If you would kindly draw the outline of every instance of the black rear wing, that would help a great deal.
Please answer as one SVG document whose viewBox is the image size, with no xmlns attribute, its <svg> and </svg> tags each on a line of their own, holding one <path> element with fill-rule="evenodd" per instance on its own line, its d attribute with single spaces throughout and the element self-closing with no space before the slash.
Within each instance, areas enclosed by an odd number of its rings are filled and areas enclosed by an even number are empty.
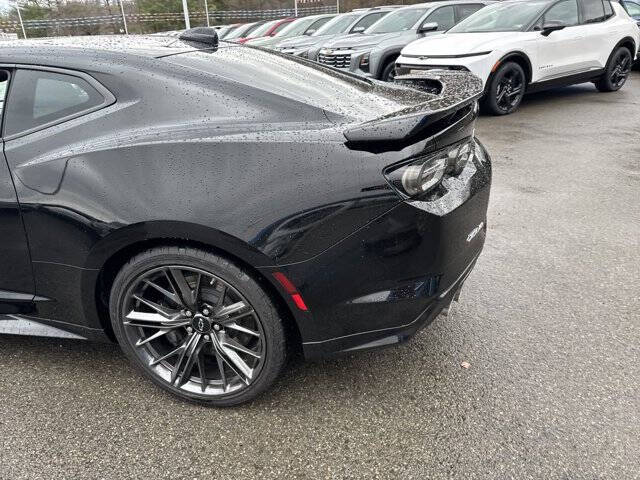
<svg viewBox="0 0 640 480">
<path fill-rule="evenodd" d="M 358 145 L 386 143 L 385 150 L 400 149 L 405 145 L 418 137 L 427 138 L 438 133 L 441 129 L 446 128 L 447 120 L 460 116 L 460 111 L 474 110 L 476 101 L 483 95 L 483 85 L 481 79 L 468 72 L 437 70 L 429 70 L 395 77 L 395 83 L 406 87 L 413 88 L 432 94 L 430 100 L 397 111 L 363 123 L 348 126 L 343 133 L 351 146 L 358 149 Z M 370 150 L 371 145 L 364 149 Z M 397 143 L 397 148 L 392 147 Z"/>
</svg>

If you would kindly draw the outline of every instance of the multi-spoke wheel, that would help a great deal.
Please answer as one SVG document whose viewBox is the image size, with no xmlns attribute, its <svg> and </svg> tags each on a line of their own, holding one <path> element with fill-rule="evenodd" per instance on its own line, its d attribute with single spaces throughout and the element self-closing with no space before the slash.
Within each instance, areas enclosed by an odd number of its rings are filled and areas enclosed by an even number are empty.
<svg viewBox="0 0 640 480">
<path fill-rule="evenodd" d="M 595 83 L 598 90 L 604 92 L 610 92 L 619 90 L 625 84 L 633 66 L 633 58 L 631 53 L 627 47 L 621 47 L 614 51 L 609 60 L 603 76 Z"/>
<path fill-rule="evenodd" d="M 163 387 L 181 396 L 221 406 L 237 404 L 249 400 L 269 386 L 281 370 L 285 358 L 283 326 L 275 308 L 265 293 L 253 279 L 229 261 L 200 250 L 167 247 L 148 251 L 132 259 L 119 273 L 114 283 L 111 299 L 111 313 L 114 330 L 124 350 L 144 372 Z"/>
<path fill-rule="evenodd" d="M 519 64 L 514 62 L 506 62 L 490 77 L 486 95 L 483 100 L 483 107 L 490 113 L 497 115 L 504 115 L 509 114 L 516 110 L 522 101 L 526 87 L 526 79 L 525 72 Z"/>
</svg>

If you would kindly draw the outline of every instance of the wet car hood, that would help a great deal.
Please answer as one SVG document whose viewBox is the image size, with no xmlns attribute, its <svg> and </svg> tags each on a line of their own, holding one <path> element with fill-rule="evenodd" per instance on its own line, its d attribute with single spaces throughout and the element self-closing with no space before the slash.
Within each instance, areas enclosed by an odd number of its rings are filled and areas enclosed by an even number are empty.
<svg viewBox="0 0 640 480">
<path fill-rule="evenodd" d="M 419 37 L 414 30 L 397 32 L 382 34 L 364 34 L 352 36 L 339 37 L 325 46 L 329 48 L 347 48 L 351 47 L 356 48 L 363 46 L 394 44 L 403 45 Z"/>
<path fill-rule="evenodd" d="M 310 36 L 305 36 L 303 35 L 284 40 L 278 44 L 278 48 L 285 48 L 298 47 L 313 46 L 326 41 L 330 39 L 336 35 Z"/>
<path fill-rule="evenodd" d="M 510 43 L 523 35 L 523 32 L 486 32 L 482 33 L 449 33 L 429 38 L 421 39 L 406 46 L 402 51 L 402 55 L 458 55 L 485 51 L 489 51 L 499 46 Z"/>
</svg>

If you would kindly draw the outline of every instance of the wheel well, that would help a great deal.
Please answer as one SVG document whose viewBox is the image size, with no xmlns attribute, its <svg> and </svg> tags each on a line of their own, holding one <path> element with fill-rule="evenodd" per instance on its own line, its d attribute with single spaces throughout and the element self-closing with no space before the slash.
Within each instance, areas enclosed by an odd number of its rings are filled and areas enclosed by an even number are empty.
<svg viewBox="0 0 640 480">
<path fill-rule="evenodd" d="M 284 321 L 286 334 L 289 341 L 290 354 L 297 356 L 301 355 L 302 349 L 302 340 L 298 326 L 290 309 L 280 294 L 261 272 L 240 258 L 216 247 L 198 241 L 164 238 L 146 240 L 131 244 L 113 254 L 104 264 L 100 271 L 96 285 L 96 307 L 101 325 L 111 340 L 115 341 L 115 336 L 111 325 L 109 313 L 109 298 L 112 285 L 120 269 L 133 257 L 149 249 L 164 246 L 177 246 L 198 248 L 226 258 L 250 273 L 270 297 Z"/>
<path fill-rule="evenodd" d="M 629 49 L 632 55 L 632 56 L 636 54 L 636 47 L 635 43 L 633 39 L 629 37 L 625 37 L 624 39 L 619 42 L 616 46 L 614 50 L 620 47 L 625 47 Z"/>
<path fill-rule="evenodd" d="M 376 77 L 377 78 L 379 79 L 381 77 L 384 70 L 387 66 L 389 63 L 394 62 L 400 56 L 400 52 L 392 52 L 394 53 L 389 53 L 383 57 L 382 61 L 380 63 Z"/>
<path fill-rule="evenodd" d="M 500 64 L 510 61 L 514 62 L 520 65 L 523 69 L 525 73 L 526 81 L 527 85 L 531 82 L 532 76 L 532 67 L 530 61 L 526 55 L 522 53 L 518 52 L 514 52 L 506 55 L 500 60 Z"/>
</svg>

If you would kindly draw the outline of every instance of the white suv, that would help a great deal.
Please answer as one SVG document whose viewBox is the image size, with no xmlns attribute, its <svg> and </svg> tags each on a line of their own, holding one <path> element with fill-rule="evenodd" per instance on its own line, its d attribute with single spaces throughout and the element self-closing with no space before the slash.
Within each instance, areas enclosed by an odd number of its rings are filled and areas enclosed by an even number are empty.
<svg viewBox="0 0 640 480">
<path fill-rule="evenodd" d="M 442 69 L 471 71 L 483 80 L 485 87 L 483 106 L 490 113 L 501 115 L 512 113 L 519 105 L 524 93 L 560 85 L 594 82 L 599 91 L 616 91 L 625 84 L 640 44 L 640 29 L 619 4 L 604 0 L 509 0 L 485 7 L 440 36 L 421 39 L 405 46 L 396 62 L 396 75 L 406 74 L 416 70 Z"/>
</svg>

